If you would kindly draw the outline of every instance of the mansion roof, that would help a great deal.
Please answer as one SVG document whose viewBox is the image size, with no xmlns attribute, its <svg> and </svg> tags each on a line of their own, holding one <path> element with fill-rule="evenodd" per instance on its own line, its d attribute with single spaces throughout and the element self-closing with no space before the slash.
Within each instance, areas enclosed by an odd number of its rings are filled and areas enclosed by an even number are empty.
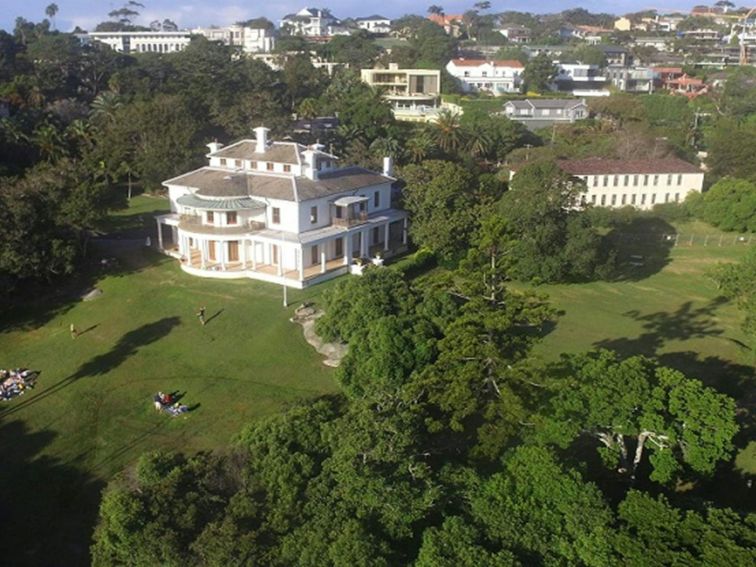
<svg viewBox="0 0 756 567">
<path fill-rule="evenodd" d="M 488 64 L 500 67 L 523 68 L 525 67 L 520 61 L 514 60 L 497 60 L 475 59 L 456 58 L 451 60 L 454 65 L 460 67 L 479 67 Z"/>
<path fill-rule="evenodd" d="M 355 166 L 320 173 L 317 180 L 311 180 L 305 177 L 287 175 L 245 172 L 230 172 L 225 169 L 204 167 L 164 182 L 164 185 L 182 186 L 195 189 L 197 195 L 202 197 L 231 199 L 243 197 L 266 198 L 298 202 L 328 196 L 381 184 L 394 182 L 392 178 Z"/>
<path fill-rule="evenodd" d="M 213 157 L 282 163 L 295 165 L 300 163 L 299 156 L 300 152 L 304 151 L 306 147 L 293 142 L 272 142 L 266 149 L 265 153 L 255 153 L 257 141 L 253 140 L 245 139 L 230 145 L 210 154 Z"/>
<path fill-rule="evenodd" d="M 561 160 L 557 163 L 561 169 L 567 173 L 574 175 L 630 174 L 658 174 L 703 173 L 697 166 L 677 158 L 652 159 L 644 160 L 627 160 L 596 158 L 596 157 L 579 160 Z"/>
<path fill-rule="evenodd" d="M 515 100 L 507 102 L 505 106 L 510 105 L 517 109 L 541 108 L 556 109 L 560 108 L 567 109 L 586 104 L 584 99 L 527 99 L 523 100 Z"/>
</svg>

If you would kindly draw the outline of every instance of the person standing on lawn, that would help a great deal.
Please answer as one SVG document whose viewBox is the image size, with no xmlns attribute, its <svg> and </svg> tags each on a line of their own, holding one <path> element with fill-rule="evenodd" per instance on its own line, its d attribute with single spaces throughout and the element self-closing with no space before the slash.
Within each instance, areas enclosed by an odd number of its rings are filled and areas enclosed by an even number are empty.
<svg viewBox="0 0 756 567">
<path fill-rule="evenodd" d="M 71 323 L 69 328 L 71 336 L 72 339 L 76 339 L 78 335 L 78 331 L 73 323 Z"/>
<path fill-rule="evenodd" d="M 206 306 L 201 306 L 197 314 L 197 316 L 202 326 L 203 324 L 203 327 L 206 323 L 205 315 L 206 311 Z"/>
</svg>

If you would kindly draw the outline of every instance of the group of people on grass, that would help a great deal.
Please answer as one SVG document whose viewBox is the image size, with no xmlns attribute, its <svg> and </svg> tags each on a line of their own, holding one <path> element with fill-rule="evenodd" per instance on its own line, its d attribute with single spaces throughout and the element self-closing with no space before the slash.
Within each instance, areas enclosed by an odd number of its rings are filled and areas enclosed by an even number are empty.
<svg viewBox="0 0 756 567">
<path fill-rule="evenodd" d="M 0 399 L 7 401 L 17 396 L 23 395 L 26 390 L 34 387 L 38 372 L 19 368 L 8 370 L 0 370 Z"/>
<path fill-rule="evenodd" d="M 165 393 L 163 392 L 158 392 L 153 398 L 154 406 L 156 410 L 165 412 L 174 417 L 190 411 L 187 405 L 179 403 L 176 398 L 176 394 Z"/>
</svg>

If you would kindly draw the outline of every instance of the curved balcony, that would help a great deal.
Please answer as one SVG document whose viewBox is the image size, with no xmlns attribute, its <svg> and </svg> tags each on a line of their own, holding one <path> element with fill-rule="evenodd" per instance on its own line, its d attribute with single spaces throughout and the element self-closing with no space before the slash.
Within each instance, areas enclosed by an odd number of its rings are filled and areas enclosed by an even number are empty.
<svg viewBox="0 0 756 567">
<path fill-rule="evenodd" d="M 183 231 L 196 234 L 205 234 L 221 236 L 227 235 L 229 236 L 247 234 L 260 231 L 265 228 L 265 224 L 258 221 L 249 221 L 245 223 L 241 222 L 237 225 L 219 227 L 211 225 L 203 224 L 200 216 L 190 215 L 181 215 L 178 225 L 178 228 Z"/>
</svg>

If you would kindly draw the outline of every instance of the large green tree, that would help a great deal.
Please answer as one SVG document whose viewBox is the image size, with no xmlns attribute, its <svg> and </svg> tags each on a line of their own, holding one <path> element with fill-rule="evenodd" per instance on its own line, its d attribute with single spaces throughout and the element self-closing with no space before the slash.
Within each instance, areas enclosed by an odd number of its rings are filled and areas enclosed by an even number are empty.
<svg viewBox="0 0 756 567">
<path fill-rule="evenodd" d="M 735 405 L 732 399 L 675 370 L 659 366 L 649 359 L 637 356 L 622 360 L 608 350 L 568 358 L 560 371 L 565 377 L 551 403 L 544 411 L 544 437 L 566 446 L 582 434 L 593 436 L 602 445 L 600 452 L 606 463 L 634 478 L 646 452 L 652 469 L 650 479 L 660 482 L 668 482 L 678 477 L 686 467 L 699 474 L 711 474 L 718 462 L 728 457 L 732 450 L 732 439 L 739 429 L 735 419 Z"/>
</svg>

